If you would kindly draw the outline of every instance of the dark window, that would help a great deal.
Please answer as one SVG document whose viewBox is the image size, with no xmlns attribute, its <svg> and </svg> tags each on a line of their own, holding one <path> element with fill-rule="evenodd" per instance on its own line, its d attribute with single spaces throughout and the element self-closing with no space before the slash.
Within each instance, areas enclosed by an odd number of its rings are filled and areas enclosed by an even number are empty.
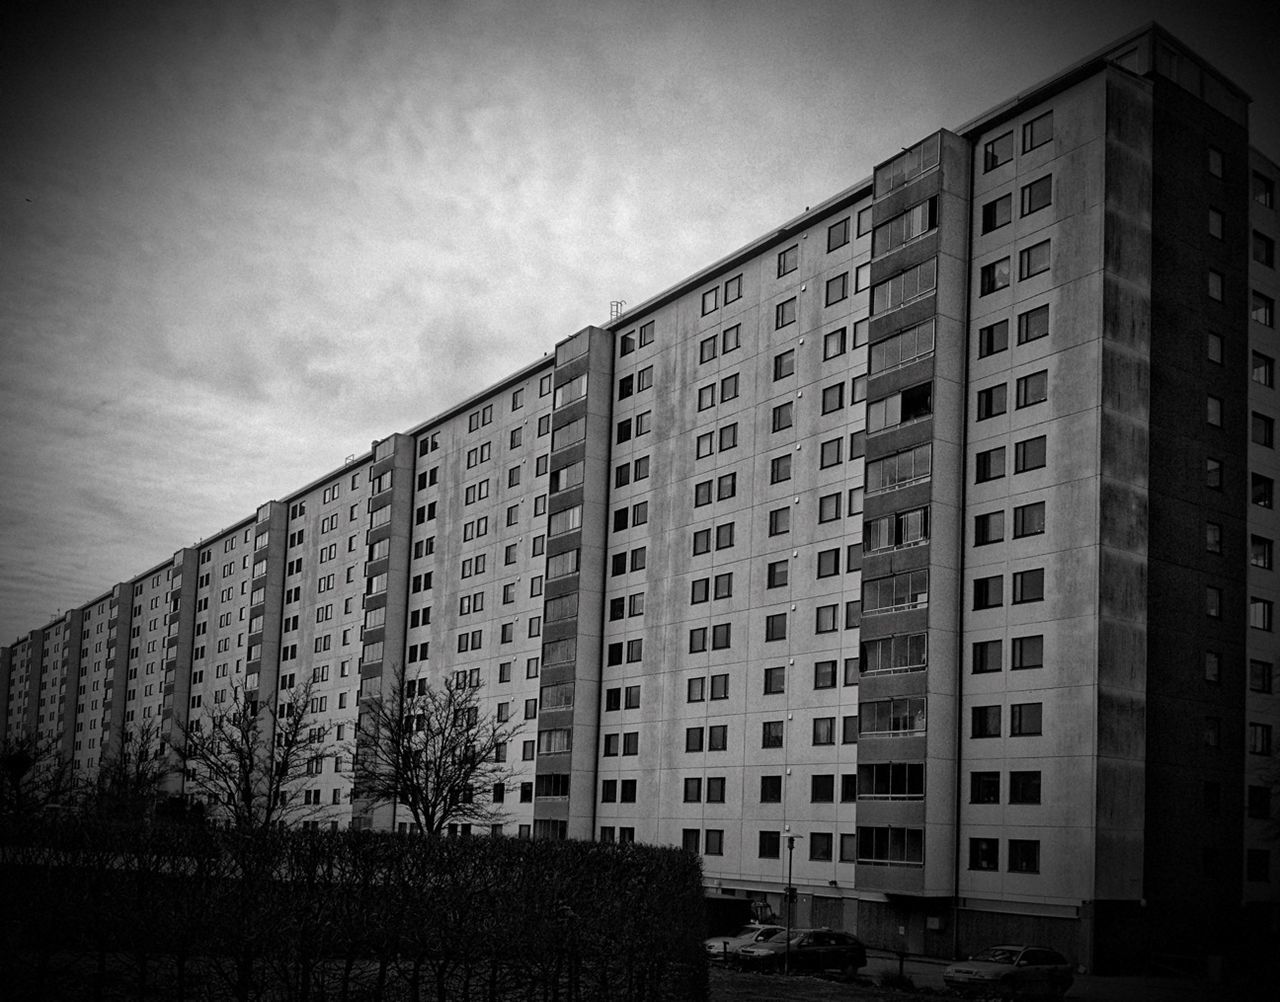
<svg viewBox="0 0 1280 1002">
<path fill-rule="evenodd" d="M 1006 257 L 982 266 L 980 273 L 980 295 L 984 296 L 1007 287 L 1010 282 L 1010 259 Z"/>
<path fill-rule="evenodd" d="M 777 276 L 781 277 L 795 270 L 798 266 L 798 245 L 792 245 L 779 253 L 777 260 Z"/>
<path fill-rule="evenodd" d="M 1037 771 L 1010 771 L 1009 804 L 1041 804 L 1041 773 Z"/>
<path fill-rule="evenodd" d="M 1003 577 L 999 575 L 985 577 L 974 579 L 974 590 L 973 609 L 978 610 L 998 607 L 1003 605 Z"/>
<path fill-rule="evenodd" d="M 1015 573 L 1013 577 L 1013 604 L 1043 601 L 1044 597 L 1044 569 L 1034 569 Z"/>
<path fill-rule="evenodd" d="M 982 208 L 982 233 L 987 233 L 1008 224 L 1012 217 L 1012 194 L 1006 194 L 985 204 Z"/>
<path fill-rule="evenodd" d="M 1021 409 L 1047 400 L 1048 375 L 1046 370 L 1042 370 L 1019 378 L 1016 383 L 1016 406 Z"/>
<path fill-rule="evenodd" d="M 760 780 L 760 803 L 780 803 L 782 798 L 782 775 L 761 775 Z"/>
<path fill-rule="evenodd" d="M 1049 332 L 1049 306 L 1046 304 L 1025 312 L 1018 316 L 1018 325 L 1017 340 L 1020 345 L 1046 336 Z"/>
<path fill-rule="evenodd" d="M 975 460 L 976 472 L 976 482 L 980 483 L 1002 478 L 1005 474 L 1004 468 L 1005 462 L 1005 450 L 1003 446 L 993 449 L 978 453 Z"/>
<path fill-rule="evenodd" d="M 1041 534 L 1045 531 L 1045 502 L 1038 502 L 1014 508 L 1014 522 L 1013 533 L 1015 538 L 1019 538 L 1032 535 Z"/>
<path fill-rule="evenodd" d="M 1043 635 L 1033 635 L 1022 637 L 1014 638 L 1012 642 L 1012 649 L 1011 670 L 1030 669 L 1043 667 Z"/>
<path fill-rule="evenodd" d="M 1002 659 L 1003 641 L 998 639 L 985 641 L 975 642 L 972 648 L 972 670 L 974 674 L 997 672 L 1002 669 Z"/>
<path fill-rule="evenodd" d="M 1046 439 L 1045 435 L 1015 443 L 1015 457 L 1014 472 L 1019 473 L 1044 467 L 1046 463 Z"/>
<path fill-rule="evenodd" d="M 784 721 L 764 721 L 762 725 L 762 748 L 782 748 L 784 741 Z"/>
<path fill-rule="evenodd" d="M 982 358 L 1006 350 L 1008 346 L 1008 334 L 1009 324 L 1007 320 L 1002 320 L 993 324 L 980 328 L 978 334 L 978 357 Z"/>
<path fill-rule="evenodd" d="M 997 705 L 990 706 L 976 706 L 971 708 L 971 736 L 976 738 L 999 737 L 1001 732 L 1001 707 Z"/>
<path fill-rule="evenodd" d="M 975 516 L 974 542 L 975 546 L 986 545 L 1004 540 L 1004 511 L 996 511 Z"/>
<path fill-rule="evenodd" d="M 1050 266 L 1050 240 L 1046 240 L 1019 252 L 1019 277 L 1021 281 L 1049 270 Z"/>
<path fill-rule="evenodd" d="M 969 838 L 969 860 L 968 869 L 977 871 L 996 871 L 999 867 L 999 840 L 995 838 Z"/>
<path fill-rule="evenodd" d="M 983 171 L 987 172 L 1011 160 L 1014 154 L 1014 142 L 1012 130 L 1003 134 L 984 144 L 983 153 Z"/>
<path fill-rule="evenodd" d="M 1042 731 L 1042 703 L 1027 703 L 1025 704 L 1014 704 L 1010 707 L 1011 713 L 1010 736 L 1017 736 L 1040 735 Z"/>
<path fill-rule="evenodd" d="M 996 771 L 978 771 L 970 773 L 970 802 L 976 804 L 1000 804 L 1000 773 Z"/>
<path fill-rule="evenodd" d="M 1022 135 L 1023 139 L 1023 153 L 1028 152 L 1054 139 L 1053 122 L 1053 112 L 1050 110 L 1023 125 Z"/>
<path fill-rule="evenodd" d="M 850 219 L 846 217 L 828 227 L 828 253 L 848 243 L 850 238 Z"/>
<path fill-rule="evenodd" d="M 1008 871 L 1016 873 L 1040 873 L 1040 842 L 1036 840 L 1008 839 Z"/>
<path fill-rule="evenodd" d="M 775 356 L 773 364 L 773 378 L 775 381 L 792 375 L 795 367 L 794 350 L 788 350 Z"/>
<path fill-rule="evenodd" d="M 977 421 L 985 420 L 1005 413 L 1007 409 L 1007 385 L 1002 383 L 980 390 L 977 396 Z"/>
<path fill-rule="evenodd" d="M 1052 201 L 1052 175 L 1047 175 L 1021 188 L 1021 214 L 1025 216 L 1050 205 Z"/>
</svg>

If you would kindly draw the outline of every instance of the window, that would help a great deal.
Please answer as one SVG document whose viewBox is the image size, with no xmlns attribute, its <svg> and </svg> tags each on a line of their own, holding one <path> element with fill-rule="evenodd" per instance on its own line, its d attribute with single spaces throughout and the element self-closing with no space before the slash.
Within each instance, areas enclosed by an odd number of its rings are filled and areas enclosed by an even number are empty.
<svg viewBox="0 0 1280 1002">
<path fill-rule="evenodd" d="M 846 272 L 829 279 L 826 283 L 825 290 L 825 306 L 829 306 L 844 300 L 848 295 L 848 273 Z"/>
<path fill-rule="evenodd" d="M 983 358 L 1006 350 L 1008 346 L 1008 331 L 1009 325 L 1007 320 L 1003 320 L 980 328 L 978 334 L 978 357 Z"/>
<path fill-rule="evenodd" d="M 1218 427 L 1222 427 L 1222 399 L 1212 395 L 1207 395 L 1206 400 L 1206 421 L 1211 426 Z"/>
<path fill-rule="evenodd" d="M 789 566 L 787 560 L 783 560 L 769 563 L 767 570 L 767 588 L 773 588 L 785 586 L 788 584 Z"/>
<path fill-rule="evenodd" d="M 795 270 L 798 266 L 798 245 L 792 245 L 779 253 L 777 259 L 777 276 L 781 277 Z"/>
<path fill-rule="evenodd" d="M 1050 267 L 1050 241 L 1046 240 L 1019 252 L 1019 277 L 1021 281 L 1041 273 L 1048 271 Z"/>
<path fill-rule="evenodd" d="M 700 342 L 699 362 L 704 363 L 716 358 L 718 353 L 718 338 L 715 334 L 709 337 L 704 339 Z"/>
<path fill-rule="evenodd" d="M 1250 661 L 1248 670 L 1249 688 L 1253 692 L 1269 693 L 1273 692 L 1273 663 L 1255 659 Z"/>
<path fill-rule="evenodd" d="M 974 579 L 974 590 L 973 609 L 978 610 L 998 607 L 1003 605 L 1003 577 L 999 575 L 978 578 Z"/>
<path fill-rule="evenodd" d="M 765 637 L 766 641 L 776 641 L 786 639 L 787 633 L 787 617 L 786 613 L 770 614 L 766 618 L 766 633 Z"/>
<path fill-rule="evenodd" d="M 758 853 L 760 859 L 776 859 L 780 857 L 781 838 L 779 831 L 760 831 L 759 836 L 759 848 Z"/>
<path fill-rule="evenodd" d="M 825 388 L 822 397 L 822 414 L 827 414 L 842 409 L 844 405 L 844 391 L 845 383 L 841 382 Z"/>
<path fill-rule="evenodd" d="M 975 458 L 976 482 L 981 483 L 1003 478 L 1005 474 L 1005 447 L 999 447 L 978 453 Z"/>
<path fill-rule="evenodd" d="M 1251 476 L 1251 500 L 1253 504 L 1266 508 L 1273 508 L 1274 484 L 1273 479 L 1254 472 Z M 1220 485 L 1220 477 L 1218 487 Z"/>
<path fill-rule="evenodd" d="M 762 723 L 762 748 L 782 748 L 784 743 L 784 721 L 766 721 Z"/>
<path fill-rule="evenodd" d="M 1041 773 L 1037 771 L 1010 771 L 1009 804 L 1041 804 Z"/>
<path fill-rule="evenodd" d="M 1252 353 L 1251 372 L 1251 377 L 1253 381 L 1267 387 L 1274 387 L 1274 359 L 1256 351 Z"/>
<path fill-rule="evenodd" d="M 1205 468 L 1205 481 L 1206 487 L 1217 490 L 1222 489 L 1222 465 L 1220 460 L 1207 456 Z"/>
<path fill-rule="evenodd" d="M 1021 409 L 1047 400 L 1047 385 L 1048 375 L 1046 369 L 1041 371 L 1021 377 L 1016 381 L 1016 406 Z"/>
<path fill-rule="evenodd" d="M 742 276 L 738 275 L 726 281 L 724 287 L 724 304 L 727 305 L 738 300 L 742 297 Z"/>
<path fill-rule="evenodd" d="M 848 243 L 850 238 L 850 217 L 845 218 L 829 226 L 828 230 L 827 249 L 828 253 Z"/>
<path fill-rule="evenodd" d="M 1005 194 L 985 204 L 982 208 L 982 233 L 987 233 L 1006 225 L 1012 220 L 1012 194 Z"/>
<path fill-rule="evenodd" d="M 775 308 L 775 329 L 781 329 L 795 322 L 796 318 L 796 300 L 794 297 L 777 304 Z"/>
<path fill-rule="evenodd" d="M 1000 773 L 993 771 L 978 771 L 970 773 L 970 802 L 976 804 L 1000 804 Z"/>
<path fill-rule="evenodd" d="M 1015 456 L 1014 473 L 1020 473 L 1041 468 L 1046 465 L 1046 436 L 1041 436 L 1015 443 Z"/>
<path fill-rule="evenodd" d="M 975 516 L 974 546 L 986 545 L 1002 541 L 1004 537 L 1004 511 L 996 511 Z"/>
<path fill-rule="evenodd" d="M 993 293 L 1008 286 L 1010 282 L 1010 260 L 1007 256 L 982 266 L 980 270 L 979 294 L 983 296 Z"/>
<path fill-rule="evenodd" d="M 818 606 L 815 611 L 815 632 L 819 634 L 838 631 L 839 627 L 838 614 L 838 605 L 833 604 Z"/>
<path fill-rule="evenodd" d="M 1253 722 L 1249 722 L 1248 727 L 1248 750 L 1249 754 L 1270 756 L 1272 748 L 1272 729 L 1270 725 Z"/>
<path fill-rule="evenodd" d="M 974 642 L 972 649 L 972 673 L 977 674 L 1002 671 L 1002 658 L 1003 642 L 998 640 Z"/>
<path fill-rule="evenodd" d="M 702 315 L 706 315 L 715 311 L 718 307 L 718 303 L 719 287 L 717 286 L 702 293 Z"/>
<path fill-rule="evenodd" d="M 1210 299 L 1220 302 L 1224 300 L 1224 276 L 1220 272 L 1210 269 L 1207 273 L 1207 291 Z"/>
<path fill-rule="evenodd" d="M 1222 594 L 1221 589 L 1213 586 L 1206 586 L 1205 595 L 1205 611 L 1207 616 L 1211 618 L 1220 618 L 1221 614 Z"/>
<path fill-rule="evenodd" d="M 1027 703 L 1025 704 L 1013 704 L 1010 708 L 1010 736 L 1033 736 L 1042 734 L 1042 703 Z"/>
<path fill-rule="evenodd" d="M 923 829 L 886 826 L 858 826 L 856 836 L 857 862 L 861 864 L 911 866 L 923 865 Z"/>
<path fill-rule="evenodd" d="M 781 508 L 770 511 L 768 518 L 768 527 L 770 536 L 785 534 L 790 532 L 790 519 L 791 513 L 789 508 Z"/>
<path fill-rule="evenodd" d="M 719 451 L 726 451 L 736 447 L 737 443 L 737 422 L 720 428 L 719 433 Z"/>
<path fill-rule="evenodd" d="M 1250 538 L 1250 559 L 1253 566 L 1268 570 L 1273 568 L 1273 541 L 1268 538 L 1253 534 Z"/>
<path fill-rule="evenodd" d="M 794 350 L 787 350 L 775 356 L 773 363 L 773 378 L 775 381 L 790 376 L 794 373 L 795 364 L 795 354 Z"/>
<path fill-rule="evenodd" d="M 842 463 L 842 437 L 824 441 L 820 446 L 819 457 L 821 470 Z"/>
<path fill-rule="evenodd" d="M 736 473 L 729 473 L 720 476 L 717 480 L 717 500 L 725 500 L 734 497 L 736 493 Z"/>
<path fill-rule="evenodd" d="M 1274 419 L 1253 411 L 1251 419 L 1251 436 L 1254 443 L 1270 448 L 1274 446 Z"/>
<path fill-rule="evenodd" d="M 1009 131 L 983 145 L 983 172 L 988 172 L 1013 159 L 1014 149 L 1013 133 Z"/>
<path fill-rule="evenodd" d="M 1047 143 L 1054 138 L 1053 125 L 1053 112 L 1051 110 L 1022 125 L 1022 152 L 1026 153 Z"/>
<path fill-rule="evenodd" d="M 1001 384 L 980 390 L 977 397 L 977 421 L 985 420 L 1005 413 L 1007 408 L 1007 384 Z"/>
<path fill-rule="evenodd" d="M 1008 871 L 1012 873 L 1024 873 L 1031 874 L 1040 872 L 1040 842 L 1036 840 L 1008 839 Z"/>
<path fill-rule="evenodd" d="M 1210 208 L 1208 211 L 1208 231 L 1210 236 L 1215 238 L 1221 240 L 1223 236 L 1223 230 L 1224 218 L 1222 213 L 1218 209 Z"/>
<path fill-rule="evenodd" d="M 1250 599 L 1249 622 L 1251 628 L 1270 632 L 1273 628 L 1273 603 L 1268 600 L 1254 597 Z"/>
<path fill-rule="evenodd" d="M 1045 533 L 1045 502 L 1037 502 L 1014 508 L 1014 537 L 1018 538 Z"/>
<path fill-rule="evenodd" d="M 785 454 L 771 460 L 770 467 L 770 483 L 780 483 L 791 479 L 791 454 Z"/>
<path fill-rule="evenodd" d="M 873 233 L 872 248 L 872 256 L 880 256 L 936 228 L 938 223 L 938 201 L 936 196 L 915 205 L 886 222 L 876 226 Z"/>
<path fill-rule="evenodd" d="M 1220 365 L 1223 363 L 1223 338 L 1219 334 L 1209 331 L 1206 335 L 1206 356 L 1210 362 Z"/>
<path fill-rule="evenodd" d="M 819 513 L 819 524 L 837 520 L 841 517 L 841 494 L 838 492 L 820 497 L 818 505 Z"/>
<path fill-rule="evenodd" d="M 1265 208 L 1273 208 L 1275 204 L 1275 188 L 1274 183 L 1271 179 L 1260 173 L 1254 172 L 1251 179 L 1251 194 L 1254 201 Z"/>
<path fill-rule="evenodd" d="M 782 796 L 782 775 L 762 775 L 760 786 L 760 803 L 780 803 Z"/>
<path fill-rule="evenodd" d="M 902 390 L 887 397 L 869 402 L 867 406 L 867 432 L 871 433 L 925 418 L 932 414 L 932 382 L 926 382 Z"/>
<path fill-rule="evenodd" d="M 726 354 L 737 349 L 740 345 L 740 325 L 734 325 L 725 329 L 722 334 L 722 351 Z"/>
<path fill-rule="evenodd" d="M 975 706 L 971 708 L 971 737 L 978 738 L 999 737 L 1001 732 L 1001 707 L 996 705 L 988 706 Z"/>
<path fill-rule="evenodd" d="M 823 357 L 826 361 L 844 354 L 846 350 L 847 340 L 845 327 L 824 335 L 823 348 Z"/>
<path fill-rule="evenodd" d="M 1044 597 L 1044 569 L 1034 569 L 1015 573 L 1013 577 L 1013 604 L 1018 604 L 1042 601 Z"/>
<path fill-rule="evenodd" d="M 1047 175 L 1021 188 L 1021 215 L 1026 216 L 1050 205 L 1052 200 L 1052 175 Z"/>
<path fill-rule="evenodd" d="M 936 259 L 932 258 L 927 261 L 908 269 L 873 287 L 871 295 L 872 304 L 871 311 L 873 315 L 882 314 L 898 308 L 906 303 L 931 292 L 936 286 Z"/>
<path fill-rule="evenodd" d="M 776 406 L 772 410 L 772 431 L 775 432 L 792 427 L 793 423 L 793 403 L 787 402 Z"/>
<path fill-rule="evenodd" d="M 1270 328 L 1275 326 L 1275 304 L 1274 299 L 1254 290 L 1251 301 L 1251 316 L 1253 321 Z"/>
<path fill-rule="evenodd" d="M 1013 638 L 1012 649 L 1011 669 L 1016 670 L 1039 668 L 1043 667 L 1043 635 L 1038 635 Z"/>
<path fill-rule="evenodd" d="M 999 842 L 998 838 L 981 837 L 969 838 L 969 858 L 968 869 L 974 871 L 997 871 L 999 867 Z"/>
<path fill-rule="evenodd" d="M 763 683 L 763 694 L 782 694 L 785 690 L 785 667 L 781 666 L 764 668 Z"/>
</svg>

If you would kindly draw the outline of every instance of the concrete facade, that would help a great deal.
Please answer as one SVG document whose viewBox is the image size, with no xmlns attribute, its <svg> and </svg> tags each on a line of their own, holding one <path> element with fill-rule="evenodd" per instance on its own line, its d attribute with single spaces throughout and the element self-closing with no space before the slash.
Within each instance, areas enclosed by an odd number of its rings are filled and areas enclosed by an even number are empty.
<svg viewBox="0 0 1280 1002">
<path fill-rule="evenodd" d="M 310 679 L 314 720 L 339 736 L 401 664 L 410 677 L 478 686 L 484 711 L 524 721 L 495 834 L 677 844 L 701 855 L 708 886 L 782 914 L 787 884 L 798 889 L 794 919 L 855 929 L 872 944 L 946 956 L 1001 938 L 1046 941 L 1091 968 L 1121 964 L 1107 944 L 1142 942 L 1155 953 L 1216 953 L 1241 926 L 1274 930 L 1277 919 L 1275 696 L 1275 442 L 1276 164 L 1248 147 L 1247 98 L 1174 39 L 1150 26 L 953 131 L 941 130 L 885 160 L 865 179 L 609 323 L 577 332 L 541 360 L 197 544 L 3 649 L 0 707 L 7 733 L 53 734 L 83 775 L 144 722 L 156 720 L 158 742 L 240 683 L 264 700 Z M 326 760 L 308 781 L 325 824 L 405 829 L 404 816 L 351 799 L 350 762 Z"/>
</svg>

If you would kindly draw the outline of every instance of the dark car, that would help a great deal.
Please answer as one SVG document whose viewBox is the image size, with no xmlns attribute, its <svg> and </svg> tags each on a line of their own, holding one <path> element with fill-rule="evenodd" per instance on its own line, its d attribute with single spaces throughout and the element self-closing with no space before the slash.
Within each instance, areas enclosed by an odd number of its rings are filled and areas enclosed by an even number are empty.
<svg viewBox="0 0 1280 1002">
<path fill-rule="evenodd" d="M 965 993 L 992 995 L 1014 999 L 1062 998 L 1073 982 L 1072 965 L 1060 954 L 1048 948 L 1028 945 L 1002 945 L 988 948 L 968 959 L 948 966 L 943 973 L 943 980 L 949 988 Z"/>
<path fill-rule="evenodd" d="M 744 968 L 759 970 L 783 970 L 788 963 L 788 952 L 790 969 L 805 971 L 838 970 L 851 977 L 867 963 L 866 947 L 855 937 L 844 932 L 823 928 L 793 930 L 789 942 L 784 931 L 767 940 L 744 946 L 738 951 L 737 960 Z"/>
</svg>

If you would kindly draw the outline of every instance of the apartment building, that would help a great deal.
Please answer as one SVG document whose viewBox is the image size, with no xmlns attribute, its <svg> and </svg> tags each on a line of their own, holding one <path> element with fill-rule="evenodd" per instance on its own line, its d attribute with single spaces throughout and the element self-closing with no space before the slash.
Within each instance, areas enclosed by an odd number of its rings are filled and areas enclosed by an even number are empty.
<svg viewBox="0 0 1280 1002">
<path fill-rule="evenodd" d="M 1248 145 L 1248 97 L 1166 32 L 1150 25 L 954 130 L 942 129 L 875 165 L 872 175 L 621 316 L 563 339 L 552 354 L 371 451 L 3 649 L 0 712 L 8 733 L 56 733 L 84 773 L 140 722 L 157 719 L 161 738 L 241 685 L 265 700 L 309 680 L 316 723 L 340 734 L 401 665 L 411 679 L 477 687 L 484 712 L 523 723 L 511 787 L 488 791 L 505 815 L 493 834 L 678 844 L 701 855 L 708 887 L 782 913 L 792 886 L 796 920 L 855 929 L 873 944 L 945 956 L 999 939 L 1047 942 L 1096 969 L 1120 965 L 1122 944 L 1160 942 L 1160 953 L 1219 953 L 1232 935 L 1277 927 L 1275 622 L 1275 316 L 1276 164 Z M 348 761 L 319 762 L 312 792 L 327 824 L 406 829 L 406 817 L 353 798 Z"/>
</svg>

